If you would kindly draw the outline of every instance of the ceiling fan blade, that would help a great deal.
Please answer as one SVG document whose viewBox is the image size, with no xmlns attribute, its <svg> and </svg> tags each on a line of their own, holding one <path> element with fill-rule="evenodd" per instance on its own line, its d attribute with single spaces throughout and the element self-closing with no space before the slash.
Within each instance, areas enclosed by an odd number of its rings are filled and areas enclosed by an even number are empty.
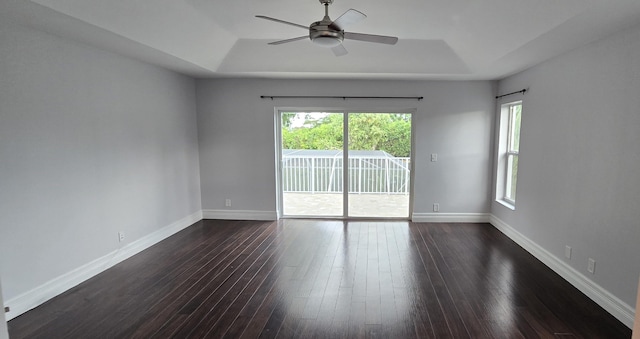
<svg viewBox="0 0 640 339">
<path fill-rule="evenodd" d="M 278 45 L 282 44 L 296 41 L 304 39 L 308 39 L 308 36 L 307 35 L 303 36 L 302 36 L 294 38 L 283 40 L 267 43 L 270 45 Z"/>
<path fill-rule="evenodd" d="M 257 18 L 259 18 L 272 21 L 289 25 L 302 28 L 306 30 L 310 29 L 308 28 L 310 27 L 306 26 L 290 22 L 278 19 L 265 16 L 261 15 L 256 15 Z"/>
<path fill-rule="evenodd" d="M 354 9 L 349 9 L 329 25 L 331 26 L 329 27 L 340 30 L 344 30 L 345 28 L 366 18 L 366 15 Z"/>
<path fill-rule="evenodd" d="M 345 47 L 341 44 L 339 44 L 331 49 L 335 56 L 340 57 L 338 56 L 343 56 L 347 54 L 348 54 L 348 52 Z"/>
<path fill-rule="evenodd" d="M 397 37 L 387 36 L 374 35 L 370 34 L 355 33 L 345 32 L 344 35 L 344 39 L 358 40 L 361 41 L 386 44 L 393 45 L 397 43 L 398 39 Z"/>
</svg>

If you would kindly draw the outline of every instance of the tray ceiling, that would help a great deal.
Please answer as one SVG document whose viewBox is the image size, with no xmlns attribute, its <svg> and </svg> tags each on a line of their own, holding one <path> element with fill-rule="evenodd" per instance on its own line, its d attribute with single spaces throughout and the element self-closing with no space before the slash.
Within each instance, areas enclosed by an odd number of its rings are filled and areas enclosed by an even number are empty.
<svg viewBox="0 0 640 339">
<path fill-rule="evenodd" d="M 640 0 L 541 0 L 537 1 L 517 0 L 401 0 L 390 2 L 355 0 L 336 0 L 330 7 L 330 15 L 334 19 L 349 8 L 360 10 L 369 17 L 349 28 L 348 31 L 397 36 L 401 40 L 394 46 L 348 41 L 343 42 L 350 54 L 336 58 L 330 50 L 315 45 L 307 39 L 278 46 L 267 45 L 268 42 L 304 35 L 305 31 L 298 28 L 258 19 L 253 16 L 261 14 L 305 25 L 323 18 L 323 6 L 316 0 L 231 1 L 205 0 L 4 0 L 0 7 L 0 19 L 6 19 L 197 77 L 349 78 L 354 79 L 450 79 L 454 80 L 497 79 L 513 74 L 555 56 L 640 22 Z"/>
</svg>

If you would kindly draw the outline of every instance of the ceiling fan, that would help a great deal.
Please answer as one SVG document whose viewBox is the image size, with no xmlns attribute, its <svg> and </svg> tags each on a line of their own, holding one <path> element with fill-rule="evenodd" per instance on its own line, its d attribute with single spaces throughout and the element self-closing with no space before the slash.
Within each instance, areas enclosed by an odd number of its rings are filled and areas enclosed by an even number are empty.
<svg viewBox="0 0 640 339">
<path fill-rule="evenodd" d="M 319 0 L 319 2 L 325 6 L 325 15 L 322 20 L 312 23 L 309 27 L 294 23 L 261 15 L 255 17 L 280 23 L 302 28 L 309 31 L 308 35 L 298 37 L 269 43 L 271 45 L 277 45 L 296 41 L 308 38 L 314 43 L 320 46 L 331 48 L 336 57 L 348 54 L 346 49 L 342 44 L 343 40 L 347 39 L 386 44 L 393 45 L 397 43 L 398 37 L 346 32 L 343 30 L 348 26 L 364 19 L 366 15 L 354 9 L 349 9 L 334 21 L 331 20 L 328 14 L 328 6 L 333 3 L 333 0 Z"/>
</svg>

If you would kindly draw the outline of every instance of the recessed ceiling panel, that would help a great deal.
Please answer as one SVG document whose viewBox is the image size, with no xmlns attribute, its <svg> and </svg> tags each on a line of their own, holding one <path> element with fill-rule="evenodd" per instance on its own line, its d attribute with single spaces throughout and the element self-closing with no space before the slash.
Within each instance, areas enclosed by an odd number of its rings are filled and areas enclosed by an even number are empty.
<svg viewBox="0 0 640 339">
<path fill-rule="evenodd" d="M 465 64 L 443 40 L 401 40 L 394 46 L 346 40 L 343 44 L 348 51 L 347 55 L 338 57 L 334 56 L 330 49 L 314 45 L 309 39 L 286 44 L 273 46 L 266 44 L 271 40 L 240 39 L 234 46 L 220 68 L 219 72 L 294 72 L 317 73 L 337 72 L 353 74 L 362 74 L 373 73 L 377 74 L 394 73 L 437 74 L 469 74 L 470 70 Z"/>
</svg>

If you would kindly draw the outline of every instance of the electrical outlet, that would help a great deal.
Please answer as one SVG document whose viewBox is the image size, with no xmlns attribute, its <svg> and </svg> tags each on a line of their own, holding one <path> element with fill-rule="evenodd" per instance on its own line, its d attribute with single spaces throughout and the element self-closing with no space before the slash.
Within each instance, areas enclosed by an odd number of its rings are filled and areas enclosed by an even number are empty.
<svg viewBox="0 0 640 339">
<path fill-rule="evenodd" d="M 433 211 L 435 212 L 439 212 L 439 203 L 434 203 L 433 206 Z"/>
<path fill-rule="evenodd" d="M 431 156 L 431 162 L 437 162 L 438 160 L 438 154 L 436 153 L 432 153 Z"/>
<path fill-rule="evenodd" d="M 229 198 L 225 199 L 225 206 L 227 207 L 231 207 L 232 205 L 231 199 L 227 199 Z"/>
<path fill-rule="evenodd" d="M 571 247 L 567 245 L 565 248 L 565 256 L 567 259 L 571 259 L 572 249 Z"/>
<path fill-rule="evenodd" d="M 7 306 L 5 307 L 4 308 L 4 312 L 6 313 L 10 312 L 10 308 L 11 307 Z"/>
<path fill-rule="evenodd" d="M 590 258 L 588 260 L 588 265 L 587 269 L 589 273 L 595 274 L 595 265 L 596 263 L 594 259 Z"/>
<path fill-rule="evenodd" d="M 119 242 L 123 242 L 125 238 L 125 236 L 124 232 L 118 232 L 118 234 Z"/>
</svg>

